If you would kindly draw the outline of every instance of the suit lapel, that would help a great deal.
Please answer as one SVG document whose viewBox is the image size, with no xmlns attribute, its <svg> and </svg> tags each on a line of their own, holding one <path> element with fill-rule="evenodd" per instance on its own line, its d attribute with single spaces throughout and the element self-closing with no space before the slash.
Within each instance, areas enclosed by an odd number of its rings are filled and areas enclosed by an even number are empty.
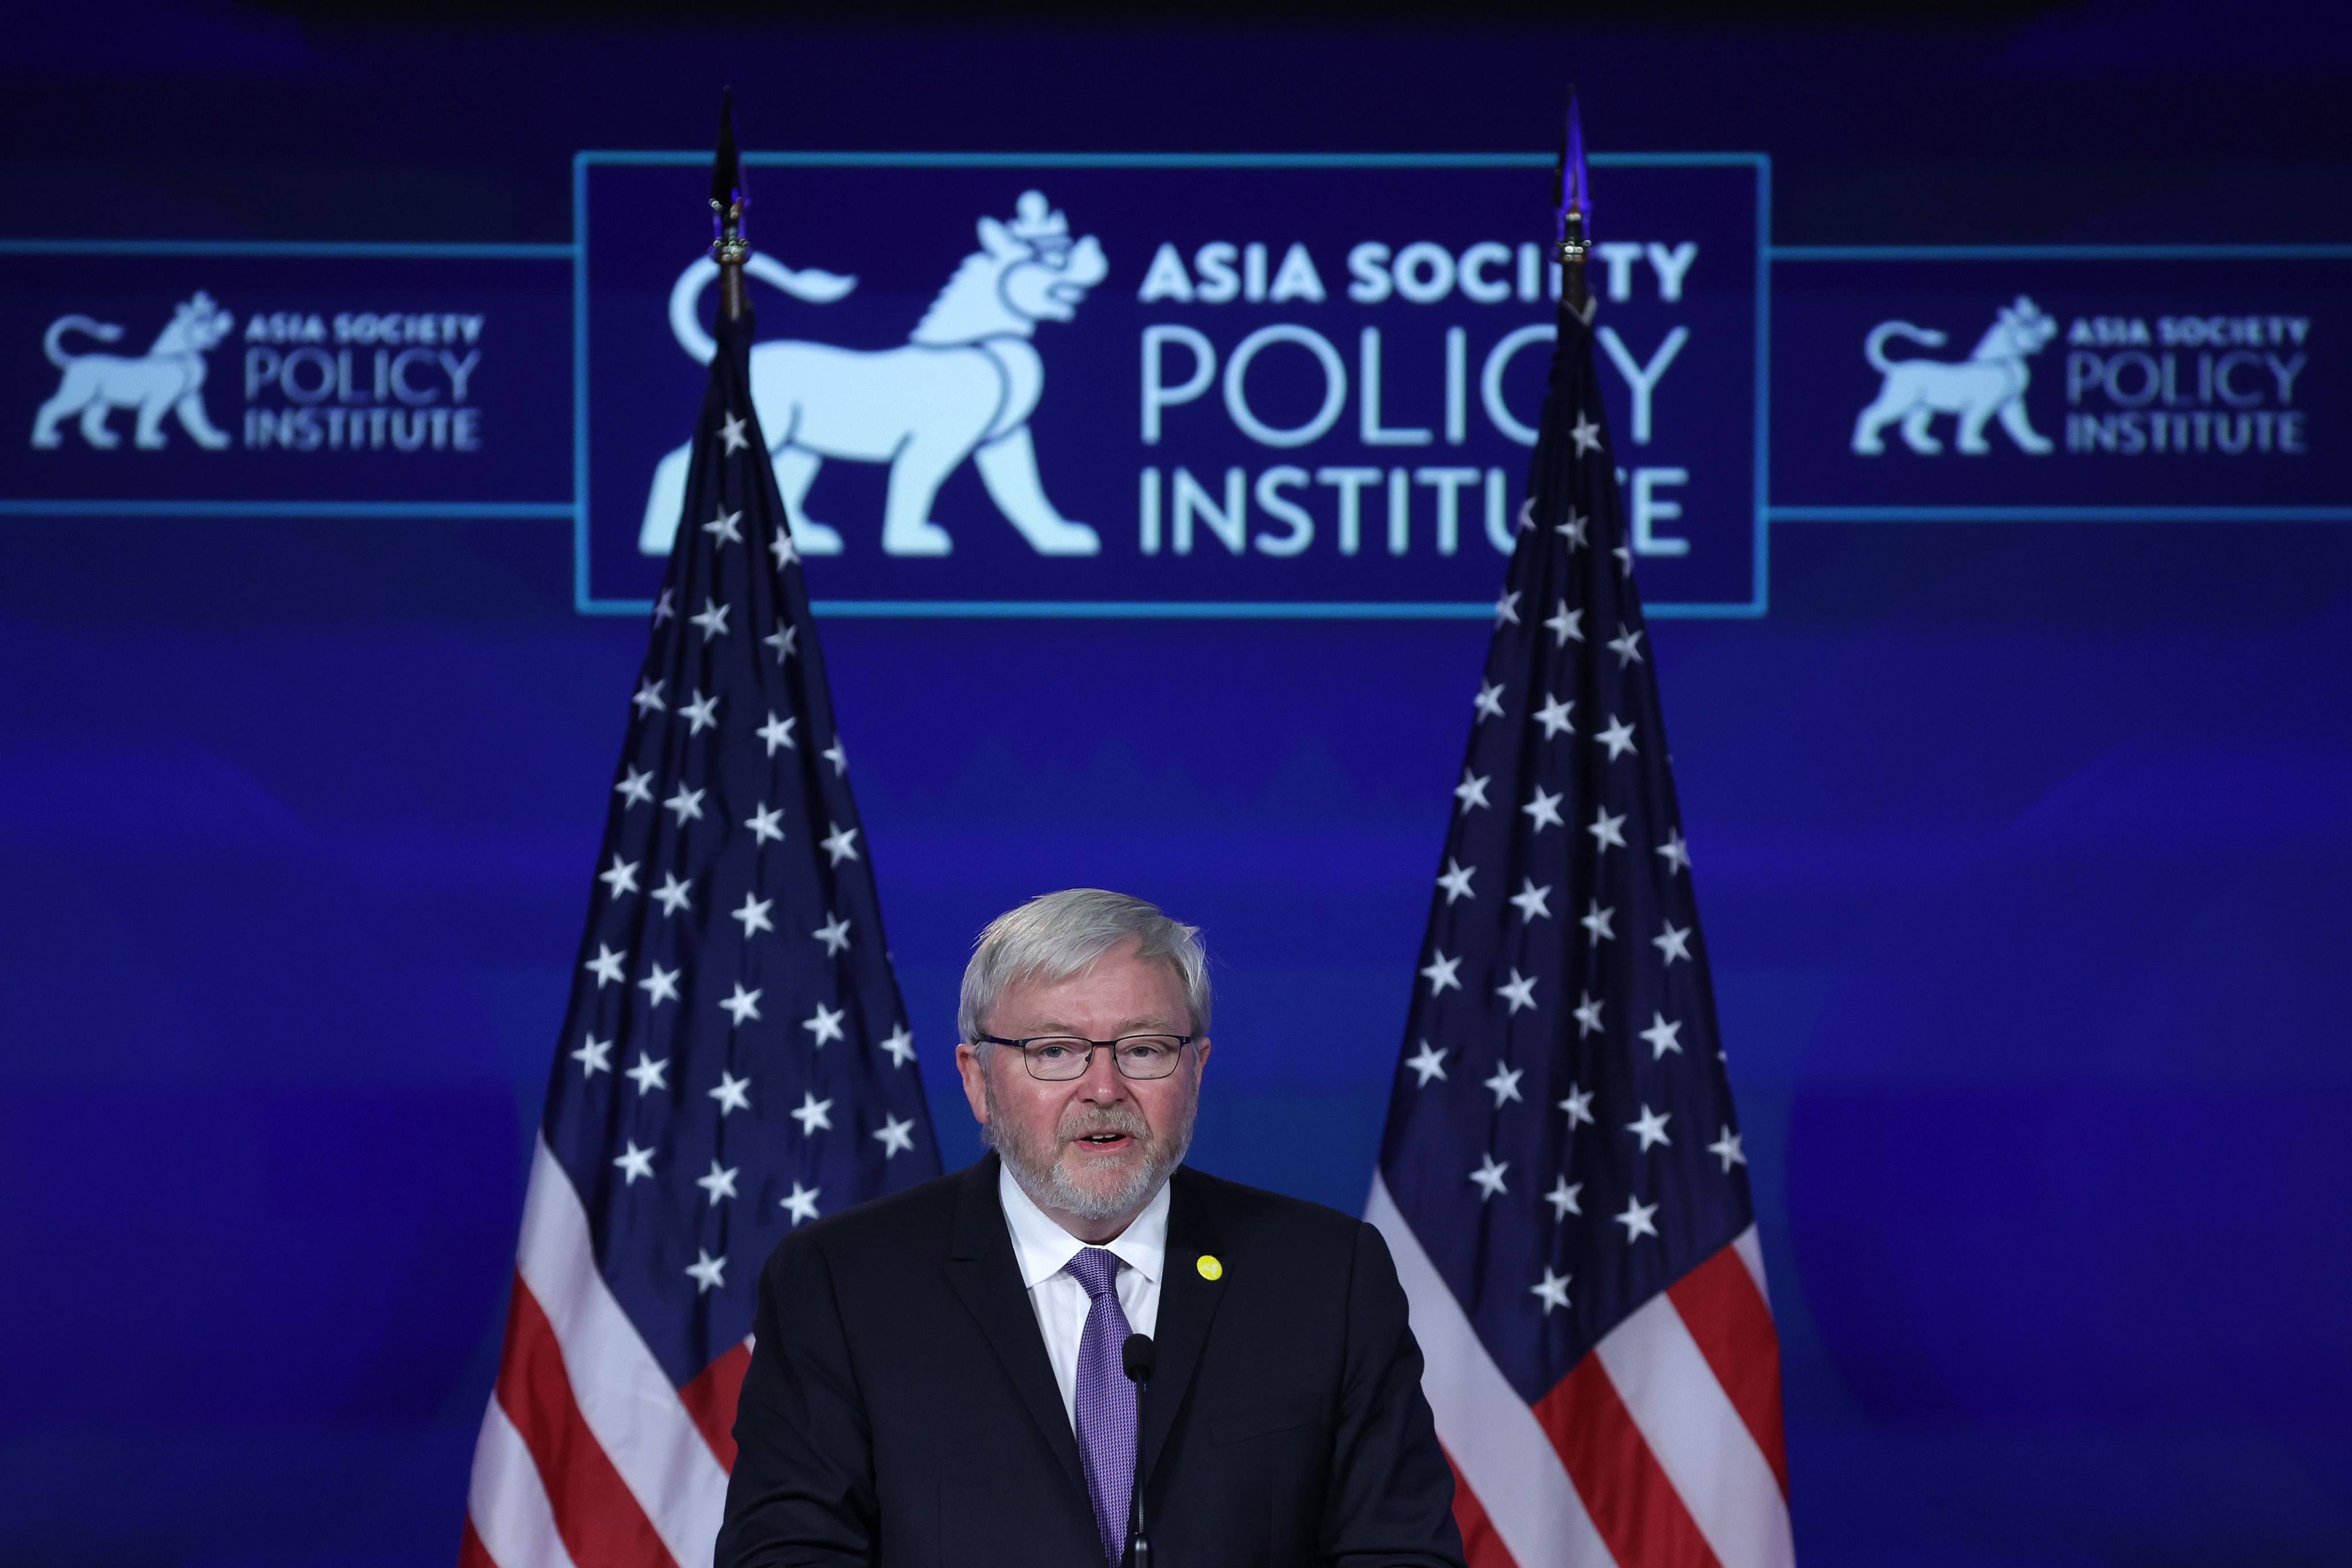
<svg viewBox="0 0 2352 1568">
<path fill-rule="evenodd" d="M 1202 1274 L 1201 1258 L 1220 1256 L 1215 1225 L 1201 1185 L 1181 1166 L 1171 1176 L 1168 1240 L 1156 1331 L 1157 1365 L 1141 1416 L 1145 1473 L 1148 1478 L 1155 1469 L 1199 1366 L 1210 1326 L 1225 1292 L 1224 1287 Z"/>
<path fill-rule="evenodd" d="M 1082 1501 L 1087 1498 L 1080 1456 L 1015 1260 L 998 1191 L 999 1157 L 992 1153 L 968 1169 L 959 1196 L 950 1249 L 944 1266 L 949 1281 L 978 1324 Z M 1091 1502 L 1085 1509 L 1091 1528 Z"/>
</svg>

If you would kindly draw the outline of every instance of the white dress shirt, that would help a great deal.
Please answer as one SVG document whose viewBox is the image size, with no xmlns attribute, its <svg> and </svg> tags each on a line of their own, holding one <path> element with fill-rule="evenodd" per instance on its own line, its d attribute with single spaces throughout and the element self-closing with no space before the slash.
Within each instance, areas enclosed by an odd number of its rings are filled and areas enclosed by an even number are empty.
<svg viewBox="0 0 2352 1568">
<path fill-rule="evenodd" d="M 1062 1228 L 1022 1189 L 1009 1169 L 1000 1167 L 1000 1197 L 1028 1300 L 1036 1317 L 1061 1398 L 1075 1432 L 1076 1378 L 1082 1335 L 1091 1302 L 1084 1285 L 1063 1270 L 1087 1244 Z M 1104 1245 L 1123 1261 L 1114 1287 L 1131 1332 L 1154 1334 L 1164 1264 L 1170 1197 L 1166 1183 L 1120 1236 Z"/>
</svg>

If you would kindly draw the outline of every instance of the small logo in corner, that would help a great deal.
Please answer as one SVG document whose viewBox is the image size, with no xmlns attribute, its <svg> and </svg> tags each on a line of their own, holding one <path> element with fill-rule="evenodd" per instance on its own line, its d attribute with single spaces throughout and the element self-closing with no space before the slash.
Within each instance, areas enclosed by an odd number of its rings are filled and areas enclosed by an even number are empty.
<svg viewBox="0 0 2352 1568">
<path fill-rule="evenodd" d="M 1882 432 L 1888 423 L 1898 423 L 1905 444 L 1923 456 L 1941 453 L 1944 444 L 1930 433 L 1931 421 L 1942 413 L 1957 415 L 1957 449 L 1964 455 L 1984 455 L 1992 450 L 1984 434 L 1987 424 L 1997 419 L 2012 442 L 2025 453 L 2041 456 L 2055 450 L 2053 443 L 2031 428 L 2023 400 L 2030 378 L 2027 361 L 2055 339 L 2059 324 L 2022 294 L 2011 305 L 1999 308 L 1995 320 L 1965 361 L 1945 361 L 1921 358 L 1892 360 L 1885 352 L 1888 340 L 1900 336 L 1932 348 L 1947 342 L 1946 333 L 1898 320 L 1882 322 L 1868 334 L 1863 351 L 1885 378 L 1876 399 L 1859 414 L 1850 446 L 1855 455 L 1878 455 L 1885 451 Z"/>
</svg>

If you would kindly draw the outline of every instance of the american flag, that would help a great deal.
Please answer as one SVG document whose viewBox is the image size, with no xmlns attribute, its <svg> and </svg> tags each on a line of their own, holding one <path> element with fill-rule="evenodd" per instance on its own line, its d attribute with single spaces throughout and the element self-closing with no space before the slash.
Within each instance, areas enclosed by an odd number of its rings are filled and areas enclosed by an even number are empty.
<svg viewBox="0 0 2352 1568">
<path fill-rule="evenodd" d="M 734 1450 L 731 1430 L 761 1263 L 790 1228 L 940 1170 L 798 560 L 749 393 L 750 316 L 724 321 L 694 443 L 685 510 L 638 679 L 529 1183 L 501 1366 L 478 1442 L 460 1568 L 703 1568 L 710 1563 Z"/>
<path fill-rule="evenodd" d="M 1793 1562 L 1774 1333 L 1653 671 L 1594 362 L 1589 310 L 1563 308 L 1530 486 L 1474 709 L 1369 1209 L 1396 1257 L 1426 1363 L 1424 1385 L 1458 1478 L 1456 1510 L 1472 1567 L 1780 1568 Z"/>
</svg>

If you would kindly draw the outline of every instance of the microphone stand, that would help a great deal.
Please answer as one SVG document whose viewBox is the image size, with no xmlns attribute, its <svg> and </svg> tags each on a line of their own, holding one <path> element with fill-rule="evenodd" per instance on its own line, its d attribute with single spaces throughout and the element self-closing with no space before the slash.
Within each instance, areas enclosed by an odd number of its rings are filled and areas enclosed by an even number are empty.
<svg viewBox="0 0 2352 1568">
<path fill-rule="evenodd" d="M 1122 1368 L 1137 1388 L 1137 1445 L 1130 1500 L 1129 1543 L 1126 1560 L 1127 1568 L 1151 1568 L 1152 1557 L 1146 1527 L 1143 1453 L 1144 1427 L 1142 1418 L 1144 1398 L 1156 1360 L 1156 1347 L 1150 1336 L 1133 1333 L 1122 1346 Z"/>
</svg>

